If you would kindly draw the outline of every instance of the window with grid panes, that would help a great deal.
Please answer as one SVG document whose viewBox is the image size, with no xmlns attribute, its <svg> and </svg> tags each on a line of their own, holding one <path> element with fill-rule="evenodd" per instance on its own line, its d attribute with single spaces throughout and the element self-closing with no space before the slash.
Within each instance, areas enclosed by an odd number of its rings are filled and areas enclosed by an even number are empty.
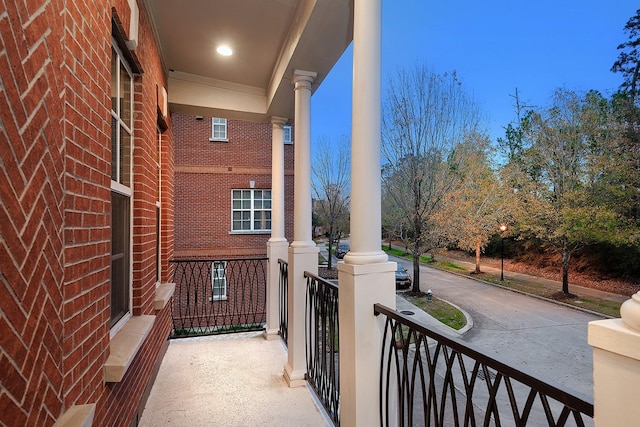
<svg viewBox="0 0 640 427">
<path fill-rule="evenodd" d="M 223 118 L 217 118 L 215 116 L 212 120 L 212 135 L 210 141 L 228 141 L 227 132 L 227 120 Z"/>
<path fill-rule="evenodd" d="M 111 239 L 110 326 L 114 327 L 130 316 L 131 309 L 131 232 L 132 164 L 133 102 L 133 74 L 114 41 L 112 41 L 111 76 Z"/>
<path fill-rule="evenodd" d="M 287 125 L 283 126 L 283 140 L 284 144 L 293 144 L 292 135 L 292 128 L 290 125 Z"/>
<path fill-rule="evenodd" d="M 232 190 L 232 231 L 241 232 L 267 232 L 271 230 L 271 190 L 259 189 L 246 189 L 242 190 Z"/>
<path fill-rule="evenodd" d="M 226 268 L 227 264 L 226 261 L 213 261 L 212 264 L 211 276 L 212 282 L 212 301 L 219 300 L 224 300 L 227 298 L 226 273 Z"/>
</svg>

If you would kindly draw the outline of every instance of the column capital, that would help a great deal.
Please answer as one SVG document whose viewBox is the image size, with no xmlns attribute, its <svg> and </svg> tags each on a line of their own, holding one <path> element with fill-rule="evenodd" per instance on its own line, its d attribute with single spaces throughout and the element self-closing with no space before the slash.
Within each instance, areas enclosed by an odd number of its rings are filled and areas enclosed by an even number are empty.
<svg viewBox="0 0 640 427">
<path fill-rule="evenodd" d="M 271 123 L 274 127 L 276 126 L 281 128 L 283 126 L 288 122 L 288 119 L 284 117 L 275 116 L 271 116 Z"/>
<path fill-rule="evenodd" d="M 293 73 L 293 77 L 292 80 L 295 85 L 296 90 L 300 87 L 306 87 L 310 88 L 313 82 L 317 76 L 316 72 L 300 70 L 295 69 Z"/>
</svg>

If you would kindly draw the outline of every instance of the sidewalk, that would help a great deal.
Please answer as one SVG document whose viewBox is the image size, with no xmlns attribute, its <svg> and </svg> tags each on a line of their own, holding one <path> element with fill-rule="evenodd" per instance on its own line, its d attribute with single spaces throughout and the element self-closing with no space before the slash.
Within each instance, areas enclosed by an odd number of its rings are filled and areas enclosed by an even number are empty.
<svg viewBox="0 0 640 427">
<path fill-rule="evenodd" d="M 581 297 L 591 297 L 621 303 L 631 298 L 627 296 L 576 285 L 570 283 L 569 287 L 571 293 Z M 516 272 L 512 272 L 504 269 L 504 277 L 520 281 L 537 284 L 553 291 L 561 291 L 563 282 Z M 475 263 L 444 256 L 442 259 L 449 261 L 470 271 L 475 270 Z M 501 269 L 480 264 L 483 272 L 499 275 Z M 404 248 L 392 243 L 392 249 L 404 250 Z M 481 277 L 475 278 L 472 276 L 465 275 L 463 276 L 482 281 Z M 386 242 L 383 246 L 387 246 Z"/>
<path fill-rule="evenodd" d="M 590 288 L 579 286 L 574 284 L 570 284 L 570 292 L 574 295 L 592 297 L 621 303 L 630 298 L 626 296 Z M 562 282 L 515 272 L 504 270 L 504 277 L 531 283 L 535 283 L 548 289 L 558 291 L 562 289 Z M 470 270 L 475 270 L 475 264 L 471 262 L 463 261 L 451 258 L 444 258 L 460 266 Z M 500 269 L 498 268 L 481 265 L 482 271 L 486 273 L 500 274 Z"/>
</svg>

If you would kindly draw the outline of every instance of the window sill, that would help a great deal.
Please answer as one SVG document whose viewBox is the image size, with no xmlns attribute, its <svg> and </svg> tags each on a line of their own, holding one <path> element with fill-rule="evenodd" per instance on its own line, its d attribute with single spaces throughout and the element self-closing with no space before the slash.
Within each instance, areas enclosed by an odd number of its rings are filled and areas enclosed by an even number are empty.
<svg viewBox="0 0 640 427">
<path fill-rule="evenodd" d="M 271 234 L 271 230 L 247 230 L 243 231 L 239 230 L 232 230 L 228 232 L 231 235 L 240 235 L 261 234 Z"/>
<path fill-rule="evenodd" d="M 73 405 L 55 422 L 54 427 L 92 427 L 96 404 L 86 404 L 84 405 Z"/>
<path fill-rule="evenodd" d="M 210 297 L 209 300 L 211 302 L 227 301 L 227 296 L 223 296 L 225 297 Z"/>
<path fill-rule="evenodd" d="M 209 142 L 224 142 L 228 143 L 230 141 L 227 139 L 219 139 L 209 138 Z"/>
<path fill-rule="evenodd" d="M 175 283 L 164 283 L 157 286 L 156 291 L 154 302 L 154 310 L 159 311 L 165 308 L 175 291 Z"/>
<path fill-rule="evenodd" d="M 155 316 L 150 315 L 132 316 L 125 324 L 113 337 L 110 342 L 110 354 L 103 367 L 105 382 L 109 383 L 122 381 L 123 377 L 146 338 L 150 332 L 155 320 Z"/>
</svg>

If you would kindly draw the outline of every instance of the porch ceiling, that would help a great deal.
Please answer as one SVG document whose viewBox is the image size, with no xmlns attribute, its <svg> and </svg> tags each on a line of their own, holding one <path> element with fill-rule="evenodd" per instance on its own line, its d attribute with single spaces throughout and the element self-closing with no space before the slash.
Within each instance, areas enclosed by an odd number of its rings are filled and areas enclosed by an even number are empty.
<svg viewBox="0 0 640 427">
<path fill-rule="evenodd" d="M 318 76 L 312 87 L 315 91 L 352 40 L 353 16 L 353 0 L 192 0 L 186 1 L 164 0 L 146 0 L 160 44 L 164 63 L 169 75 L 168 88 L 170 110 L 196 114 L 248 119 L 256 121 L 269 121 L 270 116 L 294 117 L 294 93 L 291 81 L 293 70 L 298 69 L 317 72 Z M 216 46 L 226 43 L 234 50 L 233 56 L 225 57 L 216 53 Z"/>
</svg>

